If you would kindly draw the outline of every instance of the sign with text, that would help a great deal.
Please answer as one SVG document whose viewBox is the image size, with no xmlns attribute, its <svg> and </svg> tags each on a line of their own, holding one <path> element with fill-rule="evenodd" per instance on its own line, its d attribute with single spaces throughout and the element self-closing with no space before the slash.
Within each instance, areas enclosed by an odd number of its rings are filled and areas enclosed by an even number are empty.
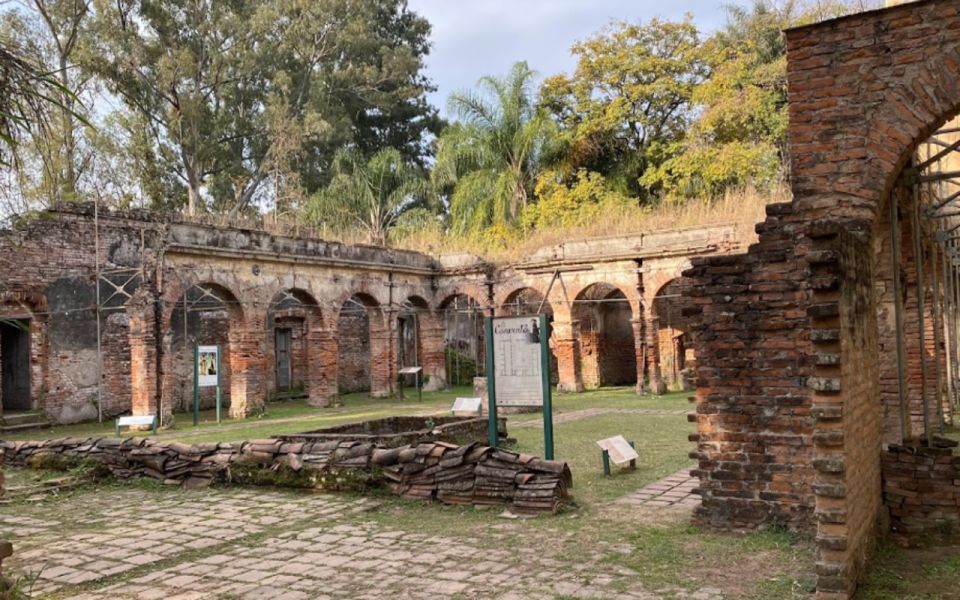
<svg viewBox="0 0 960 600">
<path fill-rule="evenodd" d="M 597 444 L 600 448 L 607 451 L 610 458 L 617 465 L 624 464 L 637 459 L 639 456 L 635 449 L 630 444 L 621 434 L 616 436 L 598 441 Z"/>
<path fill-rule="evenodd" d="M 198 346 L 197 355 L 197 385 L 200 387 L 215 387 L 219 385 L 218 373 L 219 365 L 218 354 L 219 350 L 219 346 Z"/>
<path fill-rule="evenodd" d="M 540 319 L 536 316 L 499 318 L 493 320 L 493 335 L 496 400 L 497 406 L 542 406 L 544 401 L 541 358 L 541 342 Z"/>
<path fill-rule="evenodd" d="M 450 411 L 456 416 L 462 413 L 480 415 L 482 412 L 482 399 L 479 397 L 457 397 Z"/>
<path fill-rule="evenodd" d="M 504 317 L 485 317 L 485 333 L 488 409 L 488 441 L 491 447 L 496 447 L 499 439 L 497 412 L 499 406 L 540 406 L 543 416 L 544 444 L 544 459 L 554 460 L 552 404 L 550 376 L 550 325 L 547 315 L 539 314 L 530 316 Z"/>
</svg>

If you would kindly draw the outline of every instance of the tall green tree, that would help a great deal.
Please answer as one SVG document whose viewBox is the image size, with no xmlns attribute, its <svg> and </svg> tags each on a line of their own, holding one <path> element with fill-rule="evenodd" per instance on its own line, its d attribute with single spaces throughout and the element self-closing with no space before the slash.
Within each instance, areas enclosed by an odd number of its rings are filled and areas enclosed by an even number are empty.
<svg viewBox="0 0 960 600">
<path fill-rule="evenodd" d="M 505 78 L 487 76 L 479 80 L 477 90 L 453 94 L 448 101 L 448 109 L 457 117 L 457 121 L 444 130 L 438 141 L 437 159 L 432 174 L 436 186 L 451 188 L 450 211 L 454 230 L 459 232 L 476 231 L 488 226 L 513 222 L 530 201 L 542 154 L 552 129 L 549 119 L 536 106 L 534 96 L 535 74 L 525 62 L 518 62 Z"/>
<path fill-rule="evenodd" d="M 144 186 L 158 204 L 183 202 L 190 213 L 208 210 L 236 213 L 269 203 L 266 183 L 275 177 L 279 166 L 297 175 L 309 191 L 327 184 L 334 150 L 350 143 L 368 153 L 389 143 L 421 158 L 425 134 L 435 125 L 436 115 L 423 99 L 430 86 L 421 74 L 429 25 L 407 8 L 405 0 L 164 0 L 96 0 L 96 31 L 89 66 L 106 81 L 111 91 L 121 98 L 132 115 L 128 122 L 132 151 L 137 155 Z"/>
<path fill-rule="evenodd" d="M 28 53 L 41 71 L 58 84 L 56 88 L 49 90 L 53 104 L 43 128 L 35 128 L 23 141 L 20 167 L 15 174 L 20 181 L 20 193 L 29 200 L 54 201 L 76 199 L 81 180 L 89 171 L 94 156 L 89 141 L 90 130 L 83 127 L 86 122 L 87 110 L 81 101 L 91 91 L 92 83 L 87 73 L 76 67 L 77 57 L 81 52 L 90 13 L 90 0 L 30 0 L 23 3 L 18 10 L 11 10 L 0 13 L 0 37 Z"/>
<path fill-rule="evenodd" d="M 781 183 L 788 177 L 787 134 L 788 121 L 785 29 L 877 6 L 876 0 L 788 1 L 756 0 L 751 6 L 728 6 L 728 23 L 704 44 L 704 55 L 710 64 L 711 76 L 696 87 L 691 100 L 698 113 L 685 136 L 675 141 L 665 152 L 670 157 L 644 175 L 642 182 L 649 186 L 663 189 L 665 196 L 677 198 L 709 198 L 723 194 L 726 190 L 750 185 L 762 190 Z"/>
<path fill-rule="evenodd" d="M 691 103 L 694 90 L 709 74 L 709 65 L 703 55 L 699 34 L 689 15 L 683 22 L 675 22 L 653 19 L 646 23 L 616 22 L 601 33 L 573 46 L 571 51 L 578 59 L 573 75 L 558 75 L 545 80 L 539 101 L 560 126 L 560 151 L 553 160 L 572 182 L 581 170 L 602 174 L 619 191 L 635 197 L 649 195 L 650 191 L 639 179 L 649 169 L 662 162 L 664 148 L 683 136 L 692 118 Z"/>
<path fill-rule="evenodd" d="M 334 175 L 329 185 L 311 198 L 307 208 L 307 217 L 311 223 L 340 233 L 362 231 L 370 243 L 387 246 L 390 232 L 404 213 L 428 205 L 431 197 L 430 190 L 421 170 L 407 160 L 399 150 L 387 147 L 367 159 L 356 149 L 344 149 L 337 152 L 333 165 Z"/>
</svg>

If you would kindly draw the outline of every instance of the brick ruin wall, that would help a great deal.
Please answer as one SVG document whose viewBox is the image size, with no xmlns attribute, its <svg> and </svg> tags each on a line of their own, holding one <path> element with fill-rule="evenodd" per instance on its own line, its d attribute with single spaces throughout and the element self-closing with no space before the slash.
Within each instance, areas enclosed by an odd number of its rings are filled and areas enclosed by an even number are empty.
<svg viewBox="0 0 960 600">
<path fill-rule="evenodd" d="M 96 287 L 91 267 L 95 263 L 93 230 L 87 215 L 62 214 L 51 218 L 37 217 L 24 229 L 7 232 L 0 239 L 0 273 L 4 274 L 0 292 L 0 316 L 31 318 L 31 380 L 33 400 L 42 399 L 42 407 L 54 422 L 71 422 L 97 418 L 96 337 Z M 104 348 L 103 408 L 107 416 L 128 410 L 130 401 L 129 354 L 124 348 L 130 328 L 122 307 L 112 303 L 100 314 Z M 139 266 L 141 239 L 155 240 L 163 227 L 143 214 L 134 219 L 124 220 L 121 227 L 103 228 L 99 259 L 105 270 L 115 271 L 106 277 L 119 285 L 129 276 L 117 270 Z M 108 298 L 114 289 L 109 283 L 102 283 L 100 292 Z M 133 291 L 139 282 L 133 281 L 126 289 Z"/>
<path fill-rule="evenodd" d="M 918 528 L 936 527 L 953 497 L 952 457 L 905 459 L 896 449 L 898 471 L 881 445 L 900 438 L 892 316 L 892 272 L 889 261 L 890 224 L 883 223 L 891 195 L 898 199 L 901 219 L 909 224 L 910 203 L 891 190 L 919 144 L 960 110 L 956 67 L 960 62 L 960 7 L 954 2 L 922 0 L 899 7 L 864 13 L 787 31 L 792 204 L 769 206 L 766 221 L 758 227 L 759 240 L 746 255 L 698 259 L 687 273 L 697 287 L 690 292 L 697 356 L 696 438 L 703 503 L 696 513 L 698 522 L 724 528 L 754 528 L 778 522 L 817 532 L 818 600 L 852 597 L 884 525 L 883 486 L 896 523 L 912 519 Z M 915 437 L 924 418 L 918 391 L 922 383 L 937 394 L 931 312 L 919 313 L 913 264 L 913 239 L 906 227 L 897 232 L 903 259 L 905 328 L 915 339 L 906 341 L 909 436 Z M 926 229 L 921 240 L 925 269 L 934 269 L 932 244 Z M 917 331 L 920 317 L 926 318 L 926 346 L 920 347 Z M 892 495 L 892 487 L 913 492 L 920 484 L 931 493 Z M 920 373 L 920 357 L 930 358 L 926 379 Z"/>
<path fill-rule="evenodd" d="M 628 305 L 601 305 L 586 315 L 580 315 L 579 328 L 579 356 L 581 377 L 586 388 L 597 388 L 603 386 L 619 386 L 635 384 L 637 379 L 636 351 L 633 328 L 631 324 L 632 312 Z"/>
<path fill-rule="evenodd" d="M 809 269 L 794 241 L 805 220 L 788 204 L 768 206 L 768 219 L 756 228 L 760 239 L 747 254 L 695 259 L 693 267 L 684 274 L 693 282 L 686 292 L 689 301 L 684 314 L 691 319 L 691 329 L 697 349 L 696 383 L 699 389 L 692 421 L 697 423 L 695 460 L 702 503 L 695 513 L 697 523 L 722 528 L 753 528 L 778 521 L 800 529 L 811 529 L 814 506 L 813 486 L 811 392 L 805 385 L 812 372 L 811 324 L 806 309 L 810 299 Z"/>
<path fill-rule="evenodd" d="M 927 542 L 938 538 L 955 539 L 960 530 L 960 459 L 954 447 L 925 447 L 898 445 L 890 446 L 882 455 L 883 487 L 884 502 L 889 509 L 890 527 L 896 541 L 908 545 Z"/>
<path fill-rule="evenodd" d="M 174 310 L 171 326 L 172 340 L 171 352 L 175 386 L 171 391 L 172 411 L 191 411 L 194 399 L 194 348 L 197 343 L 208 345 L 219 345 L 221 349 L 221 373 L 222 403 L 224 407 L 229 407 L 231 385 L 229 353 L 230 349 L 229 337 L 230 319 L 226 311 L 198 312 L 188 312 L 186 342 L 184 341 L 183 314 L 182 310 Z M 216 406 L 216 387 L 202 387 L 198 390 L 201 409 L 209 409 Z M 124 348 L 129 356 L 129 346 L 120 345 L 121 352 Z"/>
<path fill-rule="evenodd" d="M 369 318 L 366 314 L 346 313 L 340 313 L 338 329 L 340 333 L 339 340 L 338 378 L 340 393 L 370 392 L 371 388 L 371 347 Z"/>
<path fill-rule="evenodd" d="M 307 239 L 282 238 L 259 231 L 213 227 L 142 211 L 99 213 L 102 310 L 103 414 L 106 419 L 128 412 L 164 415 L 192 407 L 193 347 L 197 343 L 221 345 L 222 400 L 233 416 L 248 415 L 277 392 L 275 329 L 291 330 L 291 382 L 295 392 L 303 388 L 311 405 L 326 406 L 336 394 L 365 391 L 380 397 L 394 392 L 400 354 L 398 321 L 414 311 L 418 330 L 416 351 L 428 390 L 443 387 L 446 381 L 445 345 L 453 342 L 442 306 L 457 294 L 487 314 L 520 289 L 541 296 L 549 291 L 552 271 L 540 269 L 530 275 L 477 262 L 447 272 L 437 260 L 415 253 Z M 45 411 L 53 423 L 72 423 L 98 417 L 97 349 L 94 216 L 90 205 L 70 204 L 48 211 L 0 236 L 0 315 L 30 318 L 30 375 L 32 408 Z M 565 304 L 557 324 L 565 339 L 551 339 L 551 380 L 557 385 L 562 368 L 574 382 L 585 371 L 588 385 L 629 385 L 637 380 L 643 352 L 645 331 L 653 327 L 644 315 L 636 288 L 641 284 L 634 252 L 729 252 L 735 245 L 728 227 L 656 232 L 630 238 L 569 243 L 565 252 L 586 263 L 550 293 L 560 303 L 568 286 L 575 294 L 599 283 L 630 298 L 623 306 L 599 305 L 594 338 L 585 330 L 581 348 Z M 589 260 L 606 260 L 603 253 L 622 252 L 620 241 L 633 248 L 608 266 L 615 285 L 595 281 Z M 667 261 L 649 263 L 657 277 L 675 278 L 688 259 L 671 253 Z M 202 284 L 223 303 L 219 308 L 183 299 Z M 369 312 L 367 320 L 342 310 L 352 296 L 362 298 Z M 201 408 L 211 408 L 216 400 L 214 388 L 200 390 Z M 571 392 L 583 388 L 583 382 L 569 386 Z"/>
</svg>

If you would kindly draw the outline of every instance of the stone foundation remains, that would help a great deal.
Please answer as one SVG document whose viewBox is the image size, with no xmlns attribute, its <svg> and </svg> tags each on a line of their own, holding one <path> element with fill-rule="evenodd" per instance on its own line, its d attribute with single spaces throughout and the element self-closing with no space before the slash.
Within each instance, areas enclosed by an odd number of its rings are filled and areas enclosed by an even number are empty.
<svg viewBox="0 0 960 600">
<path fill-rule="evenodd" d="M 42 466 L 45 460 L 66 458 L 76 461 L 92 460 L 104 465 L 118 478 L 150 477 L 166 483 L 197 487 L 233 480 L 272 483 L 295 481 L 297 486 L 333 490 L 337 489 L 384 485 L 403 498 L 475 506 L 506 505 L 519 512 L 555 512 L 567 497 L 573 478 L 566 463 L 545 460 L 476 444 L 460 446 L 443 442 L 429 442 L 383 449 L 370 442 L 352 441 L 288 442 L 276 439 L 256 440 L 236 443 L 166 444 L 143 438 L 63 438 L 36 442 L 0 442 L 6 464 L 22 466 Z M 270 478 L 269 471 L 284 476 Z"/>
</svg>

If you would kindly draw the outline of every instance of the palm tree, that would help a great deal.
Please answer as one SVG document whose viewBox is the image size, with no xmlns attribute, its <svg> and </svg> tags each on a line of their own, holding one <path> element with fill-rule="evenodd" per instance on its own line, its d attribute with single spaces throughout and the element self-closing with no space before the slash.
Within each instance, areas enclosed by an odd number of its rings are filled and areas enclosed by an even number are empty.
<svg viewBox="0 0 960 600">
<path fill-rule="evenodd" d="M 387 245 L 389 231 L 393 228 L 401 214 L 411 209 L 428 205 L 431 198 L 428 187 L 415 168 L 410 165 L 399 151 L 393 148 L 386 148 L 366 159 L 355 149 L 342 149 L 336 153 L 333 163 L 334 175 L 330 184 L 311 199 L 307 209 L 307 218 L 315 224 L 327 227 L 339 233 L 355 230 L 363 231 L 371 244 Z"/>
<path fill-rule="evenodd" d="M 551 122 L 536 106 L 534 99 L 534 86 L 536 75 L 525 62 L 517 62 L 505 78 L 489 76 L 480 78 L 477 91 L 452 94 L 448 101 L 448 108 L 459 120 L 443 131 L 438 141 L 437 158 L 431 178 L 438 187 L 451 187 L 450 208 L 454 229 L 459 232 L 475 231 L 493 224 L 508 223 L 515 220 L 531 195 L 541 151 L 549 136 Z"/>
</svg>

